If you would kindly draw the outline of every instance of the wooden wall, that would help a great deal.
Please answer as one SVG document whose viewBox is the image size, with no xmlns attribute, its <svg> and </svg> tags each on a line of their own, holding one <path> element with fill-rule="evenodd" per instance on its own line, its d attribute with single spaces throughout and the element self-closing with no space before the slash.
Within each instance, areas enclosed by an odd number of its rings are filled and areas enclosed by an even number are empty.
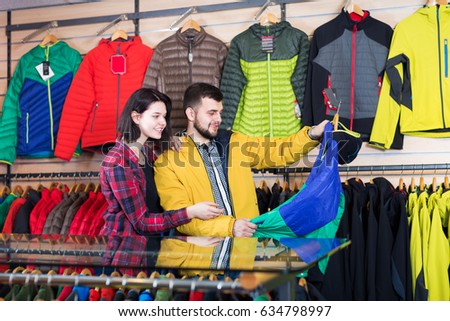
<svg viewBox="0 0 450 321">
<path fill-rule="evenodd" d="M 450 139 L 430 139 L 405 136 L 404 149 L 400 151 L 381 151 L 364 145 L 357 159 L 350 165 L 355 166 L 367 166 L 414 164 L 433 164 L 450 163 Z M 53 20 L 62 21 L 70 19 L 115 15 L 134 12 L 134 0 L 106 0 L 91 3 L 19 10 L 12 11 L 12 25 L 19 25 L 41 22 L 45 23 Z M 254 7 L 244 9 L 192 14 L 190 18 L 194 19 L 210 33 L 228 44 L 234 36 L 243 31 L 255 22 L 254 17 L 260 8 Z M 345 2 L 340 0 L 318 0 L 314 1 L 302 1 L 286 5 L 286 18 L 292 25 L 304 31 L 311 36 L 316 28 L 335 17 L 340 11 Z M 18 159 L 11 168 L 12 173 L 98 171 L 102 155 L 85 154 L 67 163 L 56 159 L 46 159 L 33 161 Z M 423 0 L 360 0 L 356 2 L 364 9 L 370 11 L 372 16 L 394 27 L 397 23 L 411 14 L 427 1 Z M 59 27 L 50 31 L 64 41 L 84 55 L 98 44 L 101 37 L 96 35 L 97 31 L 104 27 L 107 23 L 98 23 Z M 174 33 L 178 27 L 183 26 L 184 20 L 172 30 L 168 27 L 180 16 L 178 15 L 141 19 L 139 23 L 140 34 L 145 44 L 154 47 L 162 40 Z M 385 175 L 395 185 L 401 175 L 407 182 L 412 177 L 416 177 L 416 183 L 422 174 L 430 184 L 433 177 L 437 176 L 440 182 L 448 171 L 417 171 L 383 172 L 359 172 L 343 174 L 343 178 L 356 175 L 365 179 L 375 176 Z M 212 0 L 144 1 L 140 0 L 140 12 L 197 6 L 231 3 L 238 0 Z M 39 35 L 24 44 L 21 40 L 35 30 L 12 31 L 12 57 L 11 64 L 13 72 L 21 56 L 37 45 L 45 34 Z M 7 21 L 7 12 L 0 12 L 0 104 L 2 104 L 7 87 L 7 52 L 5 28 Z M 125 30 L 130 34 L 134 33 L 134 21 L 123 21 L 105 32 L 102 37 L 108 37 L 118 28 Z M 280 17 L 280 7 L 276 5 L 266 9 Z M 255 178 L 256 184 L 262 178 L 271 180 L 270 176 L 257 174 Z M 315 157 L 315 151 L 306 159 L 306 163 L 312 163 Z M 0 164 L 0 174 L 6 173 L 6 165 Z M 302 182 L 305 178 L 299 175 L 295 179 Z M 305 166 L 303 162 L 297 166 Z"/>
</svg>

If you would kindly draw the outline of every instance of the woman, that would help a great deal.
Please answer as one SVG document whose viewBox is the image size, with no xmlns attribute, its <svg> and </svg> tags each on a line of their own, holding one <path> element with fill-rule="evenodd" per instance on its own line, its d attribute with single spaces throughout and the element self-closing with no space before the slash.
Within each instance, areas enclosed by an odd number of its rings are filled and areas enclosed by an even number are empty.
<svg viewBox="0 0 450 321">
<path fill-rule="evenodd" d="M 143 257 L 137 253 L 145 251 L 146 243 L 144 235 L 159 233 L 189 222 L 193 217 L 203 220 L 210 219 L 222 214 L 222 210 L 218 209 L 217 204 L 210 202 L 203 202 L 178 210 L 161 212 L 154 210 L 160 208 L 155 186 L 152 167 L 157 151 L 163 151 L 168 148 L 171 137 L 170 117 L 171 103 L 169 97 L 154 89 L 146 88 L 140 88 L 131 95 L 124 108 L 118 123 L 118 137 L 114 146 L 108 153 L 101 164 L 100 177 L 102 191 L 108 203 L 108 208 L 103 216 L 105 223 L 100 234 L 109 236 L 118 235 L 122 244 L 109 244 L 108 250 L 116 252 L 110 263 L 118 265 L 125 264 L 129 266 L 141 266 Z M 119 251 L 122 247 L 128 250 Z M 130 244 L 133 250 L 130 252 Z"/>
</svg>

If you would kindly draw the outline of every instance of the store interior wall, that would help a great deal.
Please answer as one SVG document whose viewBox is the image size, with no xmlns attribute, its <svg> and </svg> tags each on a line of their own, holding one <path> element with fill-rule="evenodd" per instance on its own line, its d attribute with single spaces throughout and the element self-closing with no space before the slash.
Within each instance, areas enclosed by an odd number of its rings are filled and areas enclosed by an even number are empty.
<svg viewBox="0 0 450 321">
<path fill-rule="evenodd" d="M 363 166 L 374 166 L 378 171 L 357 171 L 340 174 L 343 180 L 356 176 L 364 181 L 377 176 L 383 176 L 390 180 L 393 185 L 397 187 L 400 177 L 408 184 L 413 177 L 418 185 L 419 177 L 424 177 L 426 184 L 430 184 L 435 176 L 439 184 L 447 174 L 448 170 L 420 170 L 420 164 L 443 164 L 450 163 L 450 138 L 435 139 L 406 136 L 403 150 L 391 150 L 383 151 L 364 145 L 357 158 L 350 166 L 354 167 Z M 11 24 L 16 25 L 101 16 L 119 16 L 124 13 L 131 13 L 135 11 L 135 0 L 107 0 L 88 3 L 16 10 L 11 12 Z M 254 7 L 244 9 L 192 14 L 186 19 L 194 19 L 210 34 L 229 44 L 232 38 L 256 22 L 255 17 L 260 8 Z M 346 1 L 326 0 L 317 0 L 286 4 L 286 19 L 295 27 L 300 29 L 311 36 L 317 27 L 331 20 L 340 12 Z M 121 22 L 109 29 L 102 36 L 96 33 L 108 23 L 87 24 L 53 28 L 49 31 L 66 42 L 83 55 L 96 46 L 102 37 L 109 37 L 118 28 L 125 30 L 130 35 L 134 34 L 135 26 L 132 20 Z M 68 162 L 57 159 L 41 159 L 37 160 L 17 159 L 10 169 L 12 173 L 63 172 L 75 172 L 98 171 L 103 155 L 84 153 L 81 157 L 75 158 Z M 427 2 L 423 0 L 360 0 L 355 2 L 363 9 L 370 11 L 371 15 L 394 28 L 397 23 L 410 15 Z M 181 16 L 179 15 L 170 16 L 140 19 L 139 24 L 140 35 L 144 43 L 153 48 L 161 41 L 171 35 L 188 20 L 182 21 L 172 29 L 168 27 Z M 237 0 L 212 0 L 142 1 L 138 4 L 141 12 L 196 6 L 232 3 Z M 35 30 L 24 30 L 11 32 L 11 73 L 13 73 L 20 58 L 41 41 L 45 32 L 26 42 L 21 41 Z M 8 66 L 6 27 L 7 23 L 7 12 L 0 13 L 0 106 L 7 90 Z M 396 172 L 380 170 L 380 166 L 405 165 L 418 165 L 414 171 L 401 170 Z M 255 176 L 255 186 L 258 186 L 261 180 L 266 180 L 269 185 L 277 178 L 281 179 L 284 177 L 258 173 Z M 314 150 L 302 161 L 294 166 L 312 166 L 318 151 Z M 308 174 L 296 174 L 290 176 L 291 183 L 295 181 L 301 184 L 306 178 Z M 266 10 L 280 17 L 281 13 L 279 5 L 269 6 Z M 0 175 L 7 172 L 7 166 L 0 163 Z"/>
</svg>

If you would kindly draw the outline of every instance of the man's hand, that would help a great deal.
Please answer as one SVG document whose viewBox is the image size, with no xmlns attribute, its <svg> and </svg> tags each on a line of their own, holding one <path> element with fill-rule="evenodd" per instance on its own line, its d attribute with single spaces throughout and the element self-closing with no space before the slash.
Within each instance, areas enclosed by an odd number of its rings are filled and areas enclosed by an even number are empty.
<svg viewBox="0 0 450 321">
<path fill-rule="evenodd" d="M 235 221 L 232 232 L 234 237 L 252 237 L 256 229 L 257 225 L 249 221 L 249 219 L 245 218 L 244 219 L 240 219 Z"/>
</svg>

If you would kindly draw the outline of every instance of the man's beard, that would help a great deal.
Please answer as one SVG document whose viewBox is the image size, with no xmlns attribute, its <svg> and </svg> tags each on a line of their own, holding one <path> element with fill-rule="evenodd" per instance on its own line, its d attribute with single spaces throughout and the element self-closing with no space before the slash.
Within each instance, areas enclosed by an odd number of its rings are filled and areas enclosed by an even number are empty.
<svg viewBox="0 0 450 321">
<path fill-rule="evenodd" d="M 215 136 L 216 138 L 218 133 L 212 133 L 206 128 L 201 127 L 201 126 L 196 120 L 194 123 L 194 127 L 200 135 L 204 136 L 202 137 L 211 140 L 215 138 Z"/>
</svg>

